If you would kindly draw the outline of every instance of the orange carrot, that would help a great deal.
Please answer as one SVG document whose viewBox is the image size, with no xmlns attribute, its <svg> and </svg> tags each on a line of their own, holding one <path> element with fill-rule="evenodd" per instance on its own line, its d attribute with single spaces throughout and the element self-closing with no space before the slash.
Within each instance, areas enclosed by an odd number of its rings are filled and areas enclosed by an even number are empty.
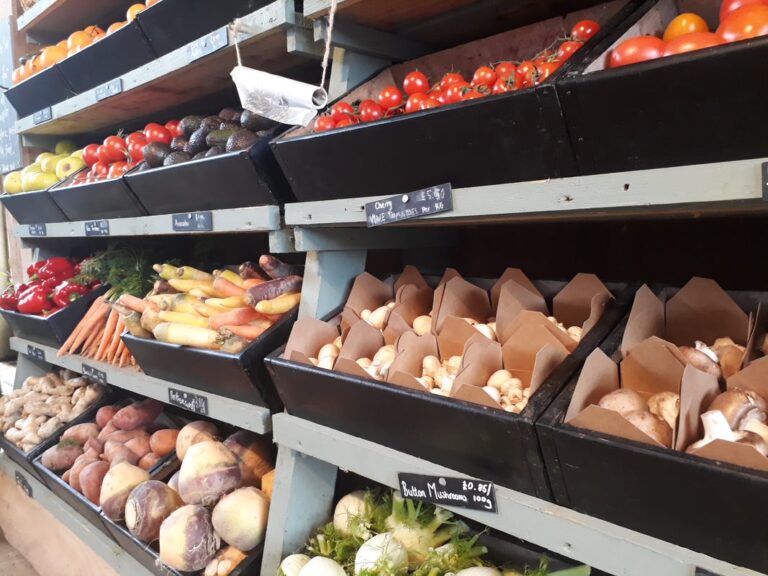
<svg viewBox="0 0 768 576">
<path fill-rule="evenodd" d="M 101 340 L 95 356 L 96 361 L 102 359 L 108 344 L 112 336 L 119 317 L 119 314 L 113 309 L 108 317 L 103 336 Z"/>
<path fill-rule="evenodd" d="M 87 322 L 83 323 L 83 327 L 77 338 L 74 341 L 68 351 L 78 351 L 85 341 L 107 316 L 110 310 L 109 305 L 102 299 L 98 308 L 88 320 Z"/>
<path fill-rule="evenodd" d="M 96 310 L 100 304 L 104 302 L 104 298 L 100 296 L 95 300 L 85 315 L 77 325 L 72 333 L 58 351 L 57 356 L 60 357 L 66 355 L 71 348 L 72 343 L 77 339 L 80 333 L 88 322 L 90 318 L 94 316 Z"/>
<path fill-rule="evenodd" d="M 125 348 L 125 346 L 121 339 L 118 345 L 115 350 L 115 354 L 114 355 L 109 361 L 113 365 L 118 363 L 121 356 Z"/>
<path fill-rule="evenodd" d="M 209 317 L 209 327 L 215 331 L 224 326 L 235 325 L 242 325 L 252 321 L 261 319 L 262 315 L 257 312 L 252 308 L 247 307 L 233 309 L 230 311 L 217 314 Z"/>
<path fill-rule="evenodd" d="M 106 358 L 109 363 L 113 363 L 119 347 L 122 343 L 121 335 L 124 328 L 124 324 L 121 318 L 117 322 L 115 329 L 113 333 L 112 338 L 108 347 L 108 352 Z"/>
<path fill-rule="evenodd" d="M 247 289 L 265 282 L 265 280 L 260 278 L 250 278 L 244 280 L 244 287 L 247 291 Z"/>
<path fill-rule="evenodd" d="M 147 306 L 150 306 L 159 311 L 159 307 L 153 302 L 141 299 L 126 293 L 121 296 L 118 300 L 118 303 L 136 312 L 143 313 Z"/>
<path fill-rule="evenodd" d="M 234 334 L 248 340 L 254 340 L 266 331 L 271 325 L 263 325 L 259 326 L 249 325 L 228 325 L 223 327 L 223 329 L 228 330 Z"/>
<path fill-rule="evenodd" d="M 237 286 L 221 275 L 214 280 L 213 285 L 214 290 L 223 297 L 239 296 L 244 294 L 245 290 Z"/>
<path fill-rule="evenodd" d="M 97 349 L 99 343 L 104 332 L 104 327 L 101 327 L 98 331 L 94 331 L 92 338 L 89 338 L 86 343 L 83 347 L 81 354 L 87 357 L 92 357 L 93 352 Z"/>
<path fill-rule="evenodd" d="M 129 358 L 130 352 L 127 347 L 124 347 L 124 349 L 120 357 L 119 367 L 123 367 L 129 363 Z"/>
</svg>

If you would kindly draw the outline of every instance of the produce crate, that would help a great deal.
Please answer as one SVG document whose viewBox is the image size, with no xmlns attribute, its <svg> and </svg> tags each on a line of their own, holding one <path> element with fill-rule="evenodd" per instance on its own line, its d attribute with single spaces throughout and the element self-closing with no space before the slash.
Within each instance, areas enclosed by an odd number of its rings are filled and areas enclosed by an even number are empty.
<svg viewBox="0 0 768 576">
<path fill-rule="evenodd" d="M 3 205 L 13 216 L 20 224 L 34 224 L 41 223 L 62 222 L 67 221 L 67 218 L 52 198 L 49 190 L 40 190 L 42 191 L 26 192 L 15 194 L 4 194 L 0 195 L 0 201 Z"/>
<path fill-rule="evenodd" d="M 298 201 L 308 201 L 405 193 L 446 182 L 458 187 L 480 186 L 576 175 L 577 167 L 558 101 L 554 82 L 549 80 L 536 87 L 321 133 L 312 133 L 312 126 L 293 129 L 271 143 Z M 416 68 L 424 73 L 434 82 L 452 69 L 470 78 L 477 67 L 502 60 L 524 60 L 550 45 L 582 18 L 596 19 L 606 31 L 624 18 L 634 4 L 617 0 L 520 28 L 394 66 L 380 73 L 340 99 L 346 102 L 374 98 L 385 85 L 401 85 L 405 75 Z M 553 81 L 583 59 L 591 45 L 599 41 L 604 32 L 600 32 L 552 76 Z M 348 158 L 343 170 L 333 170 L 341 158 Z"/>
<path fill-rule="evenodd" d="M 0 313 L 10 326 L 14 335 L 44 344 L 50 345 L 57 348 L 63 344 L 88 310 L 93 300 L 107 291 L 107 287 L 103 286 L 93 290 L 66 307 L 47 317 L 24 314 L 18 312 L 0 309 Z"/>
<path fill-rule="evenodd" d="M 581 372 L 576 372 L 536 425 L 555 502 L 561 505 L 761 573 L 768 573 L 768 553 L 761 539 L 765 522 L 764 511 L 768 505 L 768 473 L 741 467 L 569 425 L 563 422 Z M 617 362 L 620 358 L 620 348 L 626 324 L 626 318 L 599 347 Z M 754 303 L 768 301 L 767 293 L 728 291 L 729 295 L 746 311 L 755 309 Z"/>
<path fill-rule="evenodd" d="M 34 76 L 12 87 L 5 91 L 5 96 L 16 111 L 19 117 L 25 117 L 67 99 L 76 94 L 65 78 L 59 65 L 54 65 L 40 72 Z"/>
<path fill-rule="evenodd" d="M 620 26 L 610 32 L 592 51 L 588 62 L 581 61 L 557 81 L 557 91 L 581 175 L 724 161 L 767 156 L 768 150 L 763 127 L 768 123 L 768 112 L 764 104 L 768 98 L 768 85 L 764 80 L 764 63 L 768 58 L 768 36 L 668 57 L 615 69 L 604 69 L 610 50 L 623 40 L 639 34 L 659 34 L 679 12 L 696 12 L 706 19 L 713 31 L 717 28 L 720 0 L 648 0 Z M 727 83 L 711 81 L 715 78 L 738 78 L 750 89 L 745 93 L 733 90 Z"/>
<path fill-rule="evenodd" d="M 137 19 L 153 50 L 158 56 L 162 56 L 212 31 L 229 23 L 235 19 L 255 11 L 271 2 L 271 0 L 217 0 L 214 7 L 209 0 L 164 0 L 137 15 Z"/>
<path fill-rule="evenodd" d="M 273 325 L 240 354 L 229 354 L 224 352 L 191 348 L 133 336 L 128 333 L 123 334 L 123 340 L 141 368 L 147 375 L 214 394 L 275 409 L 280 407 L 279 399 L 272 386 L 263 361 L 266 355 L 286 341 L 297 315 L 296 310 Z"/>
<path fill-rule="evenodd" d="M 574 351 L 554 370 L 535 393 L 522 413 L 516 414 L 453 398 L 447 398 L 397 385 L 324 369 L 283 358 L 284 346 L 274 352 L 266 359 L 269 371 L 288 413 L 421 458 L 469 475 L 549 500 L 551 496 L 534 428 L 534 424 L 586 357 L 614 327 L 626 312 L 634 291 L 625 284 L 605 284 L 616 298 Z M 565 286 L 566 281 L 533 282 L 548 301 Z M 338 311 L 331 314 L 327 320 L 337 317 Z"/>
<path fill-rule="evenodd" d="M 269 137 L 264 137 L 247 150 L 223 154 L 218 156 L 191 161 L 177 165 L 139 171 L 135 169 L 125 176 L 128 185 L 151 215 L 246 207 L 255 205 L 283 203 L 292 200 L 288 185 L 269 147 Z"/>
<path fill-rule="evenodd" d="M 54 201 L 70 221 L 78 221 L 108 218 L 118 218 L 144 216 L 147 212 L 135 196 L 122 177 L 98 182 L 70 185 L 77 175 L 89 170 L 86 168 L 54 186 L 49 190 Z"/>
<path fill-rule="evenodd" d="M 62 61 L 58 64 L 64 77 L 75 93 L 79 94 L 112 80 L 155 59 L 155 54 L 136 20 Z"/>
</svg>

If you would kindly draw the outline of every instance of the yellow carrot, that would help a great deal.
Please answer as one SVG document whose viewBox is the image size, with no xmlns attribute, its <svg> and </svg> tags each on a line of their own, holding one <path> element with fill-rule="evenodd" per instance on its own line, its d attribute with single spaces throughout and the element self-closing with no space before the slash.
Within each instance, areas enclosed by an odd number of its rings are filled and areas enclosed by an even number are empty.
<svg viewBox="0 0 768 576">
<path fill-rule="evenodd" d="M 216 349 L 220 347 L 219 340 L 219 335 L 217 331 L 199 327 L 175 323 L 168 323 L 164 322 L 155 327 L 153 333 L 156 339 L 163 342 L 200 348 L 209 349 Z"/>
<path fill-rule="evenodd" d="M 165 280 L 169 280 L 177 277 L 177 267 L 173 266 L 169 264 L 156 264 L 152 267 L 158 274 L 161 278 Z"/>
<path fill-rule="evenodd" d="M 240 288 L 244 288 L 244 279 L 240 275 L 236 273 L 231 270 L 226 269 L 224 270 L 214 272 L 214 276 L 223 278 Z"/>
<path fill-rule="evenodd" d="M 169 284 L 176 290 L 180 292 L 189 292 L 189 291 L 197 288 L 208 294 L 210 296 L 215 297 L 217 294 L 213 287 L 213 283 L 210 281 L 202 280 L 180 279 L 169 279 Z"/>
<path fill-rule="evenodd" d="M 206 298 L 210 297 L 210 294 L 198 288 L 195 288 L 186 293 L 197 298 Z"/>
<path fill-rule="evenodd" d="M 271 300 L 263 300 L 257 303 L 255 307 L 257 312 L 270 315 L 286 313 L 299 305 L 301 298 L 301 293 L 287 293 Z"/>
<path fill-rule="evenodd" d="M 214 315 L 230 311 L 233 309 L 223 307 L 204 304 L 199 304 L 194 307 L 196 313 L 207 318 L 208 318 Z"/>
<path fill-rule="evenodd" d="M 195 306 L 196 306 L 202 303 L 201 299 L 188 294 L 180 294 L 174 295 L 167 310 L 175 312 L 190 314 L 195 314 Z"/>
<path fill-rule="evenodd" d="M 208 328 L 209 323 L 207 318 L 196 314 L 192 314 L 177 312 L 165 311 L 161 311 L 158 316 L 162 322 L 177 323 Z"/>
<path fill-rule="evenodd" d="M 214 306 L 222 307 L 227 308 L 239 308 L 247 306 L 243 296 L 232 296 L 234 297 L 222 298 L 210 298 L 205 300 L 206 304 Z"/>
<path fill-rule="evenodd" d="M 184 266 L 177 269 L 176 274 L 177 278 L 188 280 L 197 280 L 209 282 L 213 282 L 214 276 L 208 273 L 189 266 Z"/>
<path fill-rule="evenodd" d="M 159 294 L 157 295 L 150 296 L 146 298 L 146 299 L 156 305 L 158 310 L 169 309 L 170 306 L 176 294 Z"/>
</svg>

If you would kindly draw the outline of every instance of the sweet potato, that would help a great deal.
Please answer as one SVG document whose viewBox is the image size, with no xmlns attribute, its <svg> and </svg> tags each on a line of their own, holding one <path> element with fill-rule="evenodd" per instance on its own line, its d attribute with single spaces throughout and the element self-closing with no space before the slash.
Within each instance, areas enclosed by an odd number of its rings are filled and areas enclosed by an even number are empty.
<svg viewBox="0 0 768 576">
<path fill-rule="evenodd" d="M 148 435 L 141 435 L 143 436 L 138 436 L 126 442 L 124 446 L 129 449 L 140 459 L 147 454 L 151 452 L 150 444 Z"/>
<path fill-rule="evenodd" d="M 138 466 L 143 469 L 149 470 L 156 465 L 162 460 L 161 456 L 153 452 L 149 452 L 141 458 L 138 462 Z"/>
<path fill-rule="evenodd" d="M 109 463 L 102 461 L 96 461 L 85 466 L 80 473 L 79 477 L 79 481 L 83 495 L 94 504 L 98 506 L 100 502 L 100 494 L 103 480 L 110 468 Z"/>
<path fill-rule="evenodd" d="M 104 428 L 119 410 L 121 407 L 114 405 L 104 406 L 99 409 L 96 414 L 96 423 L 100 428 Z"/>
<path fill-rule="evenodd" d="M 121 462 L 128 462 L 132 464 L 136 464 L 140 458 L 136 454 L 125 445 L 119 442 L 110 440 L 105 443 L 105 448 L 103 458 L 112 465 L 115 465 Z"/>
<path fill-rule="evenodd" d="M 72 440 L 81 445 L 85 445 L 88 440 L 92 438 L 97 438 L 100 432 L 99 426 L 95 423 L 82 423 L 71 427 L 64 431 L 61 438 L 63 440 Z"/>
<path fill-rule="evenodd" d="M 273 469 L 274 451 L 270 439 L 245 430 L 240 430 L 227 438 L 223 443 L 239 460 L 242 477 L 242 486 L 260 487 L 263 475 Z"/>
<path fill-rule="evenodd" d="M 70 470 L 66 470 L 62 476 L 62 480 L 67 483 L 69 483 L 70 477 Z"/>
<path fill-rule="evenodd" d="M 133 403 L 118 411 L 115 415 L 112 421 L 116 427 L 122 430 L 133 430 L 151 424 L 159 415 L 163 409 L 163 404 L 153 399 L 147 399 Z"/>
<path fill-rule="evenodd" d="M 179 430 L 173 429 L 163 429 L 157 431 L 151 436 L 149 441 L 152 452 L 160 456 L 166 456 L 175 450 L 177 438 L 179 434 Z"/>
<path fill-rule="evenodd" d="M 96 438 L 90 438 L 85 442 L 84 448 L 86 452 L 91 451 L 95 452 L 97 455 L 102 453 L 104 449 L 104 442 Z"/>
<path fill-rule="evenodd" d="M 98 435 L 98 439 L 103 441 L 106 437 L 113 433 L 119 430 L 111 419 L 103 428 Z"/>
<path fill-rule="evenodd" d="M 55 472 L 63 472 L 70 469 L 73 465 L 76 459 L 83 454 L 83 449 L 81 445 L 71 440 L 66 440 L 50 448 L 43 453 L 41 460 L 43 466 Z"/>
<path fill-rule="evenodd" d="M 91 451 L 78 457 L 69 471 L 68 483 L 76 490 L 80 493 L 82 491 L 80 481 L 80 473 L 86 466 L 94 462 L 98 462 L 99 460 L 98 456 L 95 456 Z"/>
<path fill-rule="evenodd" d="M 150 479 L 149 474 L 144 470 L 127 462 L 122 462 L 110 468 L 105 476 L 101 487 L 100 504 L 105 515 L 114 521 L 123 520 L 126 502 L 132 490 L 137 486 Z"/>
<path fill-rule="evenodd" d="M 108 441 L 116 441 L 121 443 L 125 443 L 137 437 L 146 436 L 148 435 L 144 429 L 128 430 L 119 430 L 114 432 L 103 438 L 103 440 Z"/>
</svg>

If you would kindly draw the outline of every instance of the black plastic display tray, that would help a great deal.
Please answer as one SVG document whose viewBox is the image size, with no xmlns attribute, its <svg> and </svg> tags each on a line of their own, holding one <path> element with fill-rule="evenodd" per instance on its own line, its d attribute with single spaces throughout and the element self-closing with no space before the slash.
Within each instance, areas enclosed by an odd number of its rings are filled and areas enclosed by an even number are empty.
<svg viewBox="0 0 768 576">
<path fill-rule="evenodd" d="M 602 173 L 726 161 L 767 156 L 768 148 L 764 128 L 768 122 L 768 84 L 764 80 L 764 64 L 768 59 L 768 38 L 762 37 L 623 67 L 583 74 L 584 63 L 557 81 L 557 90 L 581 174 Z M 613 43 L 642 18 L 650 19 L 661 4 L 669 4 L 668 0 L 647 0 L 642 7 L 594 48 L 590 60 L 603 60 Z M 712 81 L 713 78 L 739 78 L 748 91 L 733 90 L 727 83 Z M 712 4 L 719 8 L 720 2 L 713 0 Z"/>
<path fill-rule="evenodd" d="M 236 18 L 250 13 L 270 3 L 271 0 L 216 0 L 215 4 L 207 0 L 164 0 L 155 4 L 136 17 L 150 44 L 158 56 L 162 56 L 210 32 L 231 22 Z"/>
<path fill-rule="evenodd" d="M 123 334 L 123 340 L 141 368 L 147 375 L 221 396 L 278 410 L 281 406 L 268 375 L 263 360 L 268 353 L 286 342 L 298 314 L 294 311 L 283 318 L 265 332 L 240 354 L 229 354 L 217 351 L 196 349 L 133 336 L 128 333 Z"/>
<path fill-rule="evenodd" d="M 93 290 L 80 298 L 65 308 L 49 316 L 30 315 L 7 310 L 0 310 L 0 313 L 10 326 L 14 335 L 40 343 L 50 345 L 57 348 L 64 343 L 90 307 L 92 301 L 107 291 L 107 287 L 103 286 Z"/>
<path fill-rule="evenodd" d="M 125 73 L 135 69 L 155 59 L 156 55 L 153 51 L 136 20 L 62 61 L 58 64 L 64 77 L 74 92 L 78 94 L 105 83 Z"/>
<path fill-rule="evenodd" d="M 59 65 L 54 65 L 40 72 L 34 76 L 12 87 L 5 91 L 5 96 L 16 111 L 19 117 L 25 117 L 67 99 L 76 94 L 65 78 Z"/>
<path fill-rule="evenodd" d="M 563 424 L 579 375 L 578 371 L 536 424 L 547 472 L 556 503 L 619 525 L 761 573 L 768 573 L 768 550 L 763 544 L 764 511 L 768 506 L 768 474 L 679 452 Z M 624 320 L 599 347 L 609 356 L 617 360 L 626 322 Z M 728 292 L 736 299 L 741 295 L 749 299 L 758 293 Z"/>
<path fill-rule="evenodd" d="M 50 193 L 54 201 L 70 221 L 78 221 L 105 218 L 119 218 L 145 216 L 147 212 L 136 198 L 123 177 L 97 182 L 66 186 L 77 175 L 73 175 L 63 182 L 58 184 L 50 189 Z"/>
<path fill-rule="evenodd" d="M 132 190 L 150 215 L 207 210 L 236 208 L 259 205 L 281 203 L 292 200 L 287 183 L 269 147 L 269 137 L 264 137 L 247 150 L 229 153 L 176 165 L 141 171 L 133 170 L 124 177 Z"/>
<path fill-rule="evenodd" d="M 0 195 L 0 201 L 20 224 L 30 224 L 60 222 L 67 221 L 67 217 L 54 201 L 49 190 Z"/>
<path fill-rule="evenodd" d="M 539 388 L 520 415 L 463 401 L 412 390 L 399 386 L 306 365 L 281 358 L 284 346 L 267 357 L 267 366 L 288 413 L 424 459 L 481 479 L 490 481 L 547 500 L 552 498 L 534 427 L 536 421 L 589 354 L 604 339 L 627 312 L 635 291 L 626 285 L 606 284 L 617 298 L 577 347 Z M 534 282 L 548 300 L 564 286 L 565 282 Z"/>
</svg>

